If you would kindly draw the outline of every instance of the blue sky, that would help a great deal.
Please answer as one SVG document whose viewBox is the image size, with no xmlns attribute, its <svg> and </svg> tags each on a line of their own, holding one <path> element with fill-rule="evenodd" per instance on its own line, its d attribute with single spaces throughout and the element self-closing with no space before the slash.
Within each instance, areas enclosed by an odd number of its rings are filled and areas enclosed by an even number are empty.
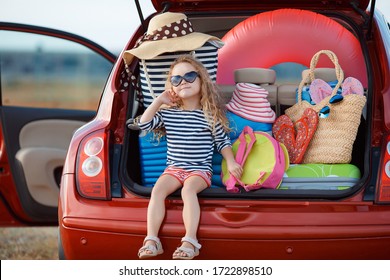
<svg viewBox="0 0 390 280">
<path fill-rule="evenodd" d="M 140 23 L 134 0 L 48 0 L 0 0 L 0 21 L 16 22 L 36 25 L 54 28 L 78 34 L 87 38 L 99 44 L 112 51 L 121 50 Z M 145 17 L 155 11 L 149 0 L 140 0 L 142 9 L 145 11 Z"/>
<path fill-rule="evenodd" d="M 110 50 L 116 52 L 122 49 L 134 31 L 140 24 L 140 20 L 133 0 L 60 0 L 0 0 L 0 21 L 17 22 L 50 27 L 78 34 L 92 40 Z M 390 21 L 390 0 L 376 0 L 377 7 L 385 16 Z M 144 12 L 145 17 L 154 12 L 154 8 L 149 0 L 140 0 L 141 6 Z"/>
</svg>

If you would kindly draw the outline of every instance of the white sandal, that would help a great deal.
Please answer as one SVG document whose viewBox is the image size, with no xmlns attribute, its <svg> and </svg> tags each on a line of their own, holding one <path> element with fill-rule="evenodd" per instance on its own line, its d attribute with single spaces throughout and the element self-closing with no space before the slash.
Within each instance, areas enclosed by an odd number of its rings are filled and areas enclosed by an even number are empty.
<svg viewBox="0 0 390 280">
<path fill-rule="evenodd" d="M 154 236 L 146 236 L 144 240 L 143 245 L 139 250 L 138 252 L 138 256 L 140 259 L 144 259 L 152 257 L 154 257 L 163 253 L 164 252 L 159 238 Z M 155 243 L 155 245 L 145 245 L 146 241 L 154 241 Z M 150 253 L 146 252 L 148 251 L 152 252 Z"/>
<path fill-rule="evenodd" d="M 175 251 L 173 255 L 173 259 L 184 259 L 189 260 L 199 255 L 199 250 L 202 246 L 198 242 L 198 241 L 192 238 L 188 237 L 183 237 L 181 240 L 181 242 L 187 242 L 194 246 L 194 249 L 182 246 L 177 248 Z M 180 253 L 184 253 L 187 255 L 185 256 L 181 256 Z"/>
</svg>

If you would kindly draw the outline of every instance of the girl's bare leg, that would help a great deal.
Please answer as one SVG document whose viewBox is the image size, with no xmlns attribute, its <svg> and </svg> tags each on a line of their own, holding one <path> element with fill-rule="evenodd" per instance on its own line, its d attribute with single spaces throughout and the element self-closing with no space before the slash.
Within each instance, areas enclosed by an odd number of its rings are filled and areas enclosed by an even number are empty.
<svg viewBox="0 0 390 280">
<path fill-rule="evenodd" d="M 165 200 L 167 196 L 175 191 L 181 187 L 181 183 L 174 177 L 169 175 L 162 175 L 157 181 L 153 188 L 147 211 L 147 236 L 158 236 L 159 230 L 165 216 Z M 144 245 L 155 245 L 154 242 L 155 241 L 147 240 Z M 151 253 L 148 249 L 145 253 L 149 254 Z"/>
<path fill-rule="evenodd" d="M 197 194 L 208 187 L 204 179 L 199 176 L 190 176 L 184 183 L 181 193 L 184 206 L 183 207 L 183 219 L 186 232 L 185 236 L 193 239 L 197 240 L 197 232 L 199 224 L 200 218 L 200 207 Z M 182 246 L 194 249 L 194 246 L 187 242 L 183 242 Z M 185 257 L 185 253 L 182 252 L 181 255 Z"/>
</svg>

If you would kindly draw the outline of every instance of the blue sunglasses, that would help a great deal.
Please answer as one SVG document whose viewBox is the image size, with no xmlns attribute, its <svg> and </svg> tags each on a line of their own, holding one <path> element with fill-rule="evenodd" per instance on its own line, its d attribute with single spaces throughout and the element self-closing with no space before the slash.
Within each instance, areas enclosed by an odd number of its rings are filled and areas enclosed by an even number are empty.
<svg viewBox="0 0 390 280">
<path fill-rule="evenodd" d="M 196 71 L 186 72 L 183 76 L 178 75 L 172 76 L 171 75 L 170 80 L 171 84 L 176 87 L 180 85 L 183 80 L 183 79 L 187 82 L 192 84 L 199 75 Z"/>
</svg>

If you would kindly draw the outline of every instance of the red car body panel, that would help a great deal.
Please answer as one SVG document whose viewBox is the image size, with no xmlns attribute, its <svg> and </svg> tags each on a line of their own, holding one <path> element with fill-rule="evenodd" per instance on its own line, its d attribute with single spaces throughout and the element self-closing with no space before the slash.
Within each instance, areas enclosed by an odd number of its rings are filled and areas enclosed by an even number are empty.
<svg viewBox="0 0 390 280">
<path fill-rule="evenodd" d="M 2 128 L 0 125 L 0 165 L 2 169 L 0 173 L 0 192 L 2 195 L 3 199 L 0 199 L 0 226 L 20 226 L 25 224 L 31 222 L 31 218 L 26 215 L 18 197 L 18 194 L 16 190 L 16 186 L 13 179 L 12 173 L 9 166 L 9 162 L 5 145 L 4 138 L 2 134 Z"/>
<path fill-rule="evenodd" d="M 383 102 L 384 108 L 389 108 L 390 104 L 390 67 L 389 62 L 390 54 L 390 50 L 382 45 L 377 45 L 378 49 L 377 54 L 380 62 L 380 66 L 379 64 L 380 69 L 378 73 L 382 73 L 382 80 L 375 81 L 375 84 L 380 84 L 382 89 L 381 91 L 383 99 L 377 102 Z M 385 127 L 389 132 L 390 128 L 390 110 L 384 110 L 383 115 L 384 113 L 384 121 Z M 378 39 L 389 42 L 390 39 L 382 34 L 382 32 L 387 32 L 384 30 L 376 30 L 377 32 Z M 371 46 L 374 48 L 376 46 Z"/>
<path fill-rule="evenodd" d="M 220 200 L 201 201 L 202 211 L 199 230 L 204 248 L 198 259 L 306 259 L 312 256 L 317 259 L 352 259 L 370 259 L 373 255 L 373 247 L 375 247 L 375 258 L 380 259 L 389 259 L 390 231 L 388 206 L 377 207 L 371 203 L 355 201 L 333 202 L 296 202 L 250 201 L 240 202 Z M 146 230 L 146 214 L 148 199 L 131 196 L 104 202 L 87 200 L 78 196 L 75 186 L 71 187 L 74 180 L 71 175 L 65 175 L 62 182 L 69 187 L 62 189 L 61 197 L 78 197 L 77 201 L 63 201 L 60 211 L 62 243 L 68 259 L 133 259 L 144 237 Z M 161 230 L 160 234 L 166 253 L 160 259 L 167 259 L 177 246 L 185 230 L 181 221 L 182 200 L 170 200 L 167 204 L 167 215 Z M 232 255 L 225 253 L 232 250 L 236 253 Z M 131 215 L 127 212 L 131 209 Z"/>
</svg>

